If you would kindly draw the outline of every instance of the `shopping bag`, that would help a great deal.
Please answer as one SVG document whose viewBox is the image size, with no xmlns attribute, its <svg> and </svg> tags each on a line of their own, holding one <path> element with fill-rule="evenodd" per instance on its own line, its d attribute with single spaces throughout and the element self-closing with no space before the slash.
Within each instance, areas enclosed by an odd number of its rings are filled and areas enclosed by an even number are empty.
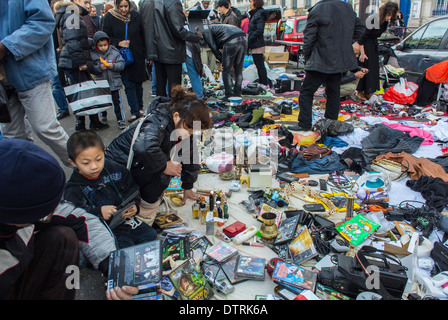
<svg viewBox="0 0 448 320">
<path fill-rule="evenodd" d="M 416 83 L 411 82 L 407 82 L 401 77 L 400 82 L 396 83 L 393 87 L 388 88 L 388 90 L 384 93 L 383 98 L 384 100 L 393 102 L 399 104 L 405 105 L 406 104 L 413 104 L 417 96 L 417 92 L 418 86 Z"/>
<path fill-rule="evenodd" d="M 105 111 L 112 107 L 113 103 L 109 84 L 107 80 L 90 80 L 68 86 L 64 88 L 67 100 L 74 115 L 79 116 L 83 116 L 97 114 Z"/>
</svg>

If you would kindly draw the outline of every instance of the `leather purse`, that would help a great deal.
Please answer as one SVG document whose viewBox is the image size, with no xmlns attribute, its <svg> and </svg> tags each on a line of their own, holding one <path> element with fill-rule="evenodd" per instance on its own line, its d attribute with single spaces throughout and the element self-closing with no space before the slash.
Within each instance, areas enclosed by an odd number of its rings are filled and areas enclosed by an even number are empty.
<svg viewBox="0 0 448 320">
<path fill-rule="evenodd" d="M 222 230 L 227 236 L 232 238 L 233 237 L 235 236 L 246 229 L 246 225 L 244 223 L 237 221 L 228 226 Z"/>
<path fill-rule="evenodd" d="M 300 155 L 306 160 L 310 160 L 324 157 L 329 155 L 333 152 L 330 148 L 322 147 L 314 143 L 305 149 L 299 152 Z"/>
</svg>

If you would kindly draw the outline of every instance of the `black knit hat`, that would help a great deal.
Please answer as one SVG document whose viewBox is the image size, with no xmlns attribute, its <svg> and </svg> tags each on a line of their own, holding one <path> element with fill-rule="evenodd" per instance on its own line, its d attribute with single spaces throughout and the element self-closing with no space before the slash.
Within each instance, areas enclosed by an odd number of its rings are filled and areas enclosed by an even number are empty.
<svg viewBox="0 0 448 320">
<path fill-rule="evenodd" d="M 62 197 L 65 187 L 66 177 L 63 170 L 55 158 L 42 148 L 28 141 L 16 139 L 4 139 L 0 141 L 0 223 L 20 224 L 33 223 L 53 212 L 58 205 Z"/>
</svg>

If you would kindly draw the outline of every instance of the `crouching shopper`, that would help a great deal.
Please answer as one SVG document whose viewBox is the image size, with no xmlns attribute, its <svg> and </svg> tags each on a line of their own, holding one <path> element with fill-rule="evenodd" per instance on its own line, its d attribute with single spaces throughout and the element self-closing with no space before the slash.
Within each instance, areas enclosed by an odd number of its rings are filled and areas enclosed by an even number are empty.
<svg viewBox="0 0 448 320">
<path fill-rule="evenodd" d="M 166 97 L 158 97 L 152 101 L 148 109 L 148 114 L 142 121 L 141 128 L 136 131 L 138 123 L 134 124 L 113 140 L 107 147 L 106 157 L 124 165 L 127 164 L 131 147 L 133 154 L 131 158 L 130 170 L 136 182 L 140 186 L 141 202 L 138 217 L 151 226 L 157 212 L 158 208 L 161 203 L 164 191 L 168 186 L 172 177 L 181 177 L 184 192 L 183 203 L 188 199 L 196 200 L 197 196 L 192 190 L 194 182 L 198 179 L 199 163 L 194 161 L 194 154 L 198 152 L 197 148 L 194 148 L 192 135 L 194 122 L 198 122 L 201 130 L 211 128 L 211 121 L 209 109 L 194 93 L 186 93 L 180 84 L 171 89 L 171 99 Z M 187 157 L 189 161 L 179 162 L 172 160 L 171 152 L 181 139 L 189 143 L 189 153 Z M 132 145 L 134 133 L 136 138 Z"/>
<path fill-rule="evenodd" d="M 247 45 L 246 34 L 238 27 L 231 25 L 215 23 L 209 26 L 202 34 L 204 40 L 211 49 L 215 56 L 222 64 L 223 71 L 222 72 L 225 94 L 223 101 L 227 101 L 229 97 L 236 96 L 241 96 L 242 76 L 244 58 L 247 51 Z M 234 75 L 234 85 L 232 85 L 232 72 Z"/>
<path fill-rule="evenodd" d="M 62 197 L 65 187 L 65 174 L 56 159 L 43 149 L 28 141 L 16 139 L 5 139 L 0 141 L 0 174 L 2 181 L 0 185 L 0 299 L 41 300 L 74 300 L 76 291 L 67 287 L 66 282 L 71 273 L 67 271 L 67 267 L 79 265 L 79 251 L 78 240 L 72 228 L 64 226 L 55 226 L 47 223 L 58 206 Z"/>
</svg>

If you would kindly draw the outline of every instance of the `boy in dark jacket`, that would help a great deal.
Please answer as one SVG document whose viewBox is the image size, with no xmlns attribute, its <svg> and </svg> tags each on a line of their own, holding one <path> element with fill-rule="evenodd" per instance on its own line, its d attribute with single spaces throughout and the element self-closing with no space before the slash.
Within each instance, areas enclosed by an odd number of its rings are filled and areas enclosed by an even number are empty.
<svg viewBox="0 0 448 320">
<path fill-rule="evenodd" d="M 97 215 L 101 220 L 109 224 L 118 207 L 123 204 L 125 200 L 136 194 L 132 200 L 136 203 L 122 214 L 125 221 L 112 229 L 117 241 L 118 248 L 123 248 L 150 241 L 155 240 L 157 235 L 154 229 L 134 217 L 138 212 L 140 201 L 139 189 L 128 170 L 124 167 L 110 160 L 105 159 L 105 149 L 101 138 L 93 131 L 87 130 L 75 133 L 70 137 L 67 146 L 70 162 L 75 168 L 72 175 L 67 183 L 64 196 L 65 199 L 93 214 Z"/>
<path fill-rule="evenodd" d="M 122 130 L 126 127 L 124 119 L 125 117 L 120 94 L 120 90 L 122 86 L 122 81 L 120 72 L 125 69 L 125 62 L 118 49 L 111 45 L 110 44 L 110 40 L 107 34 L 102 31 L 97 31 L 93 37 L 94 43 L 94 48 L 91 52 L 91 56 L 93 65 L 93 72 L 98 80 L 108 80 L 111 91 L 111 94 L 114 105 L 114 110 L 118 123 L 119 128 Z M 104 112 L 103 115 L 106 119 L 108 113 Z"/>
<path fill-rule="evenodd" d="M 204 40 L 208 45 L 217 59 L 222 63 L 223 70 L 222 74 L 225 92 L 225 96 L 222 101 L 227 101 L 229 97 L 236 96 L 241 96 L 242 76 L 244 58 L 247 51 L 247 47 L 246 34 L 238 27 L 232 25 L 216 23 L 212 23 L 202 34 Z M 233 67 L 235 82 L 233 86 L 231 76 Z"/>
</svg>

